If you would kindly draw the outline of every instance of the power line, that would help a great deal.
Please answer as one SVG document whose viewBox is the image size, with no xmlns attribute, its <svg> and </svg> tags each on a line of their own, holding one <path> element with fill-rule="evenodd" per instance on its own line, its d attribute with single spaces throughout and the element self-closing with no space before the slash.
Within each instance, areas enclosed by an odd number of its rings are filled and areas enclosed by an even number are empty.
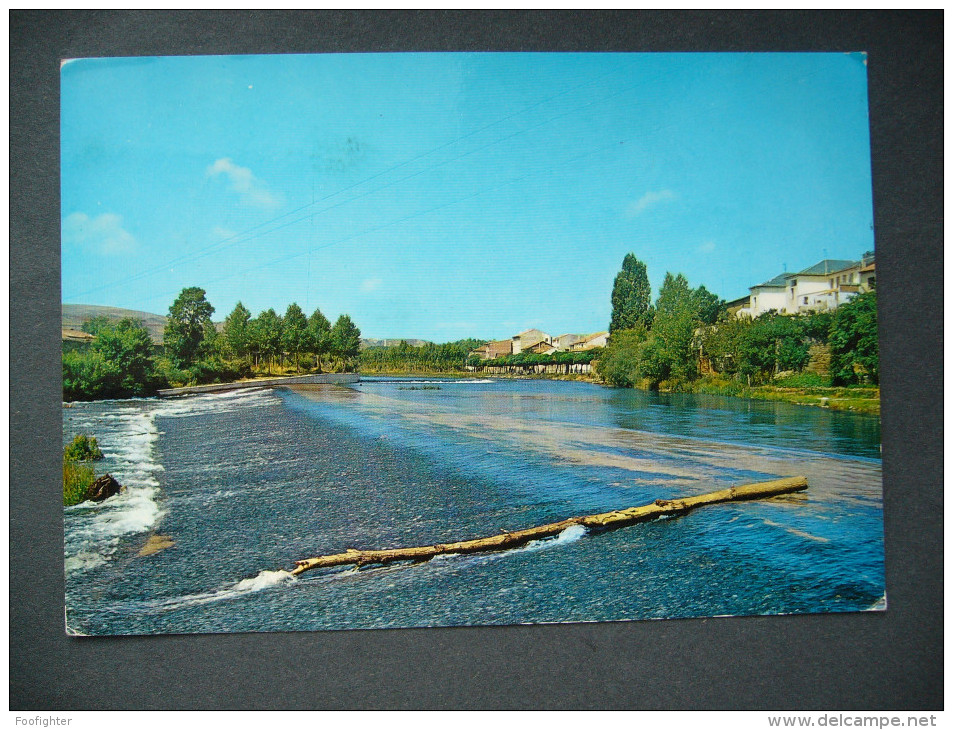
<svg viewBox="0 0 953 730">
<path fill-rule="evenodd" d="M 539 174 L 539 171 L 533 171 L 525 174 L 485 188 L 464 196 L 397 219 L 344 237 L 304 251 L 300 251 L 282 256 L 261 264 L 205 281 L 205 285 L 217 283 L 235 277 L 262 270 L 300 257 L 324 249 L 388 228 L 474 198 L 497 189 L 503 188 Z M 565 167 L 566 165 L 608 149 L 614 149 L 629 139 L 612 142 L 563 161 L 542 172 L 551 172 Z M 156 294 L 147 298 L 140 299 L 135 303 L 151 301 L 156 298 L 170 296 L 178 290 L 170 290 L 161 294 Z"/>
<path fill-rule="evenodd" d="M 315 212 L 319 214 L 361 198 L 466 156 L 513 137 L 529 130 L 523 130 L 490 143 L 482 147 L 413 174 L 309 214 L 271 229 L 251 235 L 256 231 L 362 185 L 438 152 L 504 122 L 517 117 L 548 102 L 625 70 L 627 68 L 617 68 L 589 80 L 542 99 L 524 108 L 381 171 L 318 199 L 223 239 L 136 274 L 71 295 L 69 299 L 76 299 L 100 291 L 113 288 L 120 284 L 137 281 L 176 265 L 196 260 L 212 253 L 219 252 L 230 246 L 244 243 L 313 217 Z M 560 118 L 563 114 L 552 118 L 541 124 Z"/>
</svg>

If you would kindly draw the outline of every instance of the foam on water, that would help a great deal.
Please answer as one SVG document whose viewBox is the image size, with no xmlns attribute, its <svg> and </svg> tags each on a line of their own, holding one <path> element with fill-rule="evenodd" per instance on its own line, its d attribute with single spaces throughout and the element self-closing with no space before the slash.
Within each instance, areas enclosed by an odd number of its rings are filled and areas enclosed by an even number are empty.
<svg viewBox="0 0 953 730">
<path fill-rule="evenodd" d="M 288 571 L 280 570 L 273 571 L 263 570 L 255 576 L 243 579 L 227 587 L 213 592 L 201 593 L 145 602 L 145 607 L 156 610 L 172 610 L 237 598 L 273 587 L 286 582 L 293 582 L 298 579 Z"/>
<path fill-rule="evenodd" d="M 184 397 L 170 401 L 139 399 L 114 402 L 121 405 L 122 412 L 102 412 L 103 402 L 72 404 L 66 438 L 78 432 L 94 435 L 104 455 L 104 461 L 96 463 L 97 474 L 111 473 L 125 488 L 121 493 L 100 503 L 85 502 L 65 509 L 65 572 L 69 574 L 91 570 L 111 559 L 123 537 L 147 532 L 155 528 L 166 512 L 161 502 L 160 476 L 164 469 L 156 458 L 156 445 L 160 434 L 157 417 L 177 418 L 206 413 L 228 411 L 261 405 L 276 397 L 263 388 Z"/>
<path fill-rule="evenodd" d="M 587 534 L 587 528 L 582 525 L 573 525 L 560 532 L 557 536 L 531 541 L 520 547 L 511 549 L 475 554 L 448 553 L 435 556 L 430 562 L 436 562 L 448 560 L 466 559 L 476 561 L 482 561 L 493 560 L 516 554 L 539 551 L 567 545 L 577 541 Z"/>
</svg>

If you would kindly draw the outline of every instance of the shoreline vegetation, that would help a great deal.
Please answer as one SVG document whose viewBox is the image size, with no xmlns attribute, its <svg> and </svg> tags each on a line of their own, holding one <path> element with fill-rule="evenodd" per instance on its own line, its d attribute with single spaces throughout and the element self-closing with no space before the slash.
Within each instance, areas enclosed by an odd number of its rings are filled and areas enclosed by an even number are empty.
<svg viewBox="0 0 953 730">
<path fill-rule="evenodd" d="M 360 372 L 367 375 L 573 380 L 658 391 L 709 394 L 789 403 L 879 415 L 879 363 L 876 290 L 861 291 L 834 310 L 787 315 L 772 310 L 754 318 L 730 312 L 725 301 L 702 286 L 691 288 L 683 275 L 667 273 L 656 300 L 652 303 L 646 267 L 631 253 L 626 255 L 611 292 L 612 312 L 607 345 L 582 351 L 520 352 L 483 360 L 475 351 L 488 341 L 470 338 L 444 343 L 382 345 L 372 342 L 362 349 L 360 331 L 348 315 L 342 313 L 333 326 L 318 308 L 309 317 L 293 302 L 282 316 L 270 308 L 253 318 L 240 301 L 219 327 L 210 320 L 215 310 L 200 287 L 185 287 L 170 307 L 161 345 L 156 345 L 141 322 L 129 318 L 113 321 L 97 316 L 81 325 L 93 341 L 63 348 L 64 402 L 155 395 L 160 389 L 320 373 Z"/>
</svg>

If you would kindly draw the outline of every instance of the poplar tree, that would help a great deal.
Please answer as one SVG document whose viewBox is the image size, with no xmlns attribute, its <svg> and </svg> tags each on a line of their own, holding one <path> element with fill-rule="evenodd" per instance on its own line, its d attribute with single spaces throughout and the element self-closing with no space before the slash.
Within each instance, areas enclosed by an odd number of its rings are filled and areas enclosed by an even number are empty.
<svg viewBox="0 0 953 730">
<path fill-rule="evenodd" d="M 626 329 L 631 329 L 641 324 L 646 327 L 651 326 L 652 317 L 650 300 L 651 292 L 645 264 L 630 253 L 624 257 L 621 271 L 615 278 L 611 297 L 612 311 L 609 332 L 613 333 Z"/>
<path fill-rule="evenodd" d="M 294 357 L 296 370 L 300 372 L 299 357 L 300 352 L 306 349 L 308 320 L 298 304 L 293 302 L 289 305 L 283 318 L 282 337 L 282 344 Z"/>
<path fill-rule="evenodd" d="M 317 307 L 308 320 L 307 335 L 307 351 L 315 356 L 317 366 L 319 371 L 321 370 L 321 360 L 322 356 L 328 353 L 331 345 L 330 338 L 331 326 L 329 321 Z"/>
<path fill-rule="evenodd" d="M 225 320 L 223 331 L 224 339 L 229 352 L 236 357 L 245 357 L 249 351 L 249 322 L 251 315 L 249 310 L 239 301 L 234 309 Z"/>
<path fill-rule="evenodd" d="M 345 369 L 349 366 L 347 362 L 359 354 L 361 332 L 347 314 L 341 314 L 331 330 L 331 338 L 332 348 L 335 354 L 342 359 Z"/>
</svg>

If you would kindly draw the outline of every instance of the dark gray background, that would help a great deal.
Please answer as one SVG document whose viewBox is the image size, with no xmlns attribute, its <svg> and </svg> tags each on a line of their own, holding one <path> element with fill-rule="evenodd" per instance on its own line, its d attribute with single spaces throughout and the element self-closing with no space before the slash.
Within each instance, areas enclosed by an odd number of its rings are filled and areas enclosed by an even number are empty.
<svg viewBox="0 0 953 730">
<path fill-rule="evenodd" d="M 10 709 L 332 709 L 349 708 L 598 709 L 937 709 L 942 707 L 942 13 L 404 12 L 10 12 L 11 74 Z M 868 51 L 876 239 L 881 321 L 884 491 L 889 611 L 882 613 L 486 628 L 75 639 L 63 634 L 62 513 L 58 488 L 61 420 L 59 309 L 58 69 L 61 57 L 286 52 L 402 51 L 410 50 L 609 51 Z"/>
</svg>

